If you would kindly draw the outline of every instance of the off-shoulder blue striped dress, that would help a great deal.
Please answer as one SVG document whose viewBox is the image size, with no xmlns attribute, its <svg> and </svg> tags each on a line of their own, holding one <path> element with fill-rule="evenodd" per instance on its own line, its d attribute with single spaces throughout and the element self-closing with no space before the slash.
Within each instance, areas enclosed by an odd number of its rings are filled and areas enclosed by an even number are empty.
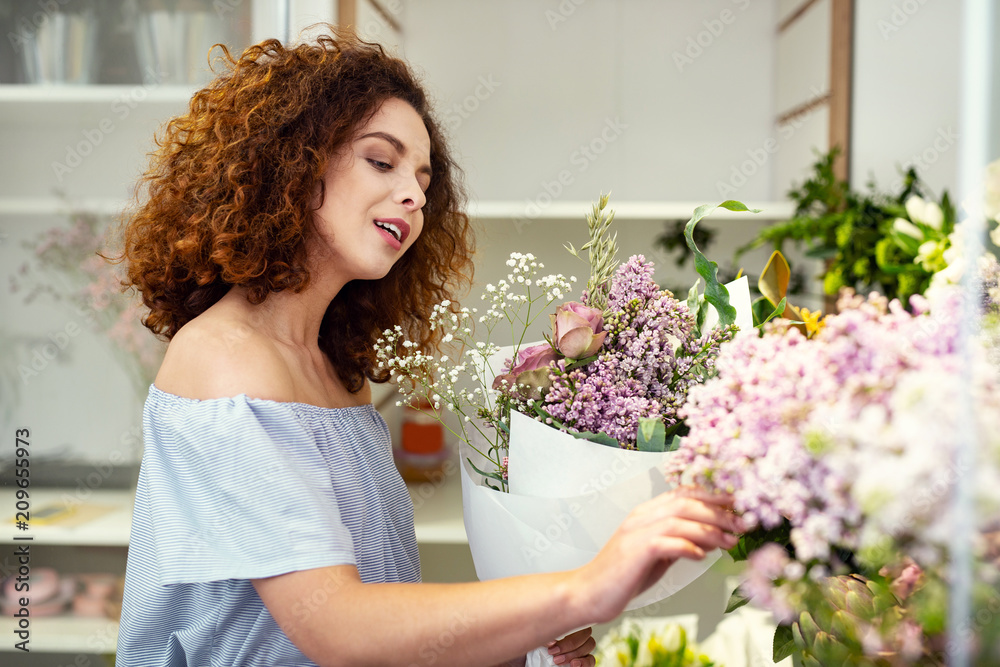
<svg viewBox="0 0 1000 667">
<path fill-rule="evenodd" d="M 394 466 L 387 426 L 372 405 L 332 408 L 239 396 L 204 400 L 176 396 L 151 385 L 143 411 L 144 449 L 133 514 L 116 666 L 121 667 L 228 667 L 313 665 L 279 629 L 249 580 L 330 565 L 354 564 L 364 582 L 419 582 L 420 574 L 411 498 Z"/>
</svg>

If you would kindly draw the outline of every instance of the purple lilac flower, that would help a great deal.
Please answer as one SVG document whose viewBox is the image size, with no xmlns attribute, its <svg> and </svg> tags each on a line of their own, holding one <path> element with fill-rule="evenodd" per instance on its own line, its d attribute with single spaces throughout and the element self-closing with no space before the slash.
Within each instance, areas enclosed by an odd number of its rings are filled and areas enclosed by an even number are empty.
<svg viewBox="0 0 1000 667">
<path fill-rule="evenodd" d="M 694 336 L 695 322 L 686 305 L 658 287 L 653 278 L 653 265 L 638 254 L 619 267 L 612 281 L 608 307 L 611 312 L 603 324 L 608 334 L 599 357 L 584 369 L 566 370 L 565 360 L 552 375 L 553 384 L 544 398 L 546 412 L 575 431 L 603 432 L 619 441 L 625 447 L 634 447 L 639 418 L 660 418 L 667 427 L 675 425 L 690 388 L 712 373 L 721 343 L 732 338 L 733 328 L 718 329 L 699 337 Z"/>
</svg>

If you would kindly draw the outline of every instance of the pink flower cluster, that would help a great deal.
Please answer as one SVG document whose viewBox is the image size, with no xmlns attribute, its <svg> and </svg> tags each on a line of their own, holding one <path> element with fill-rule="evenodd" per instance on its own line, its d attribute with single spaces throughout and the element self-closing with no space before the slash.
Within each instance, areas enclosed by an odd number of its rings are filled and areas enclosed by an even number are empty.
<svg viewBox="0 0 1000 667">
<path fill-rule="evenodd" d="M 544 397 L 544 409 L 553 417 L 575 431 L 607 434 L 627 448 L 634 446 L 640 417 L 660 418 L 668 428 L 675 425 L 690 388 L 712 373 L 720 344 L 733 336 L 734 328 L 716 329 L 702 336 L 696 335 L 694 317 L 686 305 L 658 287 L 653 278 L 653 265 L 637 254 L 617 269 L 610 289 L 607 314 L 603 324 L 606 337 L 597 359 L 584 367 L 567 370 L 567 359 L 556 361 L 551 377 L 551 385 Z"/>
<path fill-rule="evenodd" d="M 826 317 L 826 327 L 810 341 L 796 329 L 768 325 L 768 335 L 741 337 L 724 347 L 717 361 L 718 377 L 691 389 L 689 402 L 680 412 L 691 429 L 667 472 L 672 480 L 731 492 L 749 527 L 775 528 L 788 519 L 796 558 L 801 563 L 836 562 L 831 546 L 846 547 L 873 558 L 889 558 L 901 547 L 923 562 L 936 561 L 948 545 L 948 499 L 957 478 L 951 461 L 963 417 L 956 397 L 964 381 L 958 348 L 962 298 L 958 289 L 939 293 L 933 303 L 913 297 L 914 315 L 874 294 L 866 300 L 850 294 L 841 298 L 839 314 Z M 988 517 L 1000 517 L 1000 396 L 995 371 L 977 372 L 972 386 L 985 465 L 976 468 L 977 501 Z M 990 369 L 985 361 L 976 368 Z"/>
</svg>

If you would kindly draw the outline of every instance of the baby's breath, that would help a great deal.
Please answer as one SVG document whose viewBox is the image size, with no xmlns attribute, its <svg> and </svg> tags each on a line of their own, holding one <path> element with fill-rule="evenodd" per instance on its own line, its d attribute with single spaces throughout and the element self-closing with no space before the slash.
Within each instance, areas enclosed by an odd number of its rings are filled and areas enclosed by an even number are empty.
<svg viewBox="0 0 1000 667">
<path fill-rule="evenodd" d="M 545 267 L 531 254 L 513 252 L 506 263 L 510 273 L 495 284 L 487 284 L 481 296 L 487 307 L 481 315 L 476 308 L 459 307 L 447 299 L 433 306 L 430 318 L 430 329 L 441 332 L 441 343 L 460 350 L 457 355 L 442 354 L 438 358 L 421 350 L 419 344 L 406 338 L 400 325 L 385 330 L 376 343 L 376 357 L 379 365 L 391 373 L 408 404 L 414 398 L 426 397 L 436 410 L 442 407 L 459 416 L 459 431 L 452 430 L 438 414 L 434 415 L 457 437 L 494 463 L 498 472 L 507 453 L 507 423 L 510 413 L 501 402 L 505 399 L 492 388 L 493 374 L 488 360 L 500 350 L 492 341 L 499 328 L 508 329 L 516 354 L 532 324 L 552 303 L 571 291 L 576 277 L 567 279 L 561 274 L 539 276 L 538 272 Z M 473 442 L 472 433 L 478 433 L 490 444 L 487 452 L 480 451 Z M 476 323 L 484 329 L 485 341 L 474 340 Z M 472 390 L 461 385 L 465 380 L 472 380 Z"/>
</svg>

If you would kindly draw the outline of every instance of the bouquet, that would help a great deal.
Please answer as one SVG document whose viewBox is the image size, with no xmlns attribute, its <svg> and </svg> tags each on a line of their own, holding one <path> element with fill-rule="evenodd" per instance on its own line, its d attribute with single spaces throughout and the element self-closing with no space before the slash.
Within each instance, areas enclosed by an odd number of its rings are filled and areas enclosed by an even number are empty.
<svg viewBox="0 0 1000 667">
<path fill-rule="evenodd" d="M 990 664 L 998 659 L 1000 551 L 1000 377 L 984 345 L 974 347 L 972 367 L 964 365 L 959 349 L 962 293 L 954 287 L 911 298 L 911 311 L 874 293 L 866 298 L 842 292 L 838 315 L 828 315 L 811 339 L 782 321 L 769 324 L 763 337 L 741 337 L 723 348 L 716 363 L 718 375 L 693 389 L 682 414 L 691 430 L 668 465 L 672 481 L 731 491 L 746 523 L 754 528 L 732 552 L 736 558 L 749 558 L 748 576 L 729 604 L 734 609 L 750 598 L 772 611 L 782 625 L 775 637 L 775 660 L 799 649 L 808 665 L 862 665 L 935 664 L 942 654 L 948 593 L 946 566 L 951 552 L 951 498 L 957 479 L 957 434 L 969 418 L 980 439 L 978 457 L 965 471 L 974 483 L 976 521 L 974 610 L 977 621 L 973 651 Z M 1000 307 L 996 285 L 1000 269 L 995 259 L 983 261 L 983 298 L 994 323 Z M 962 411 L 963 373 L 971 377 L 972 410 Z"/>
<path fill-rule="evenodd" d="M 511 254 L 508 279 L 486 287 L 484 313 L 445 302 L 434 309 L 431 326 L 440 327 L 444 343 L 461 342 L 465 349 L 458 355 L 433 356 L 417 349 L 400 328 L 385 331 L 376 348 L 381 362 L 391 371 L 403 394 L 426 396 L 437 410 L 442 404 L 458 416 L 458 427 L 450 427 L 462 445 L 462 476 L 466 529 L 480 579 L 577 568 L 592 559 L 635 505 L 669 489 L 662 471 L 685 427 L 678 413 L 690 389 L 713 375 L 720 346 L 735 335 L 738 309 L 744 329 L 752 329 L 745 277 L 728 289 L 717 281 L 717 266 L 698 252 L 691 236 L 696 223 L 715 207 L 699 207 L 684 233 L 696 254 L 696 266 L 705 282 L 704 294 L 695 286 L 683 302 L 655 285 L 652 266 L 638 255 L 619 266 L 605 195 L 587 218 L 591 240 L 573 255 L 589 250 L 590 280 L 580 299 L 549 308 L 568 294 L 575 279 L 558 275 L 538 276 L 543 267 L 532 254 Z M 631 609 L 665 598 L 697 577 L 718 557 L 718 552 L 700 562 L 684 561 L 671 568 L 660 583 L 632 602 Z M 525 342 L 529 330 L 544 313 L 550 326 L 546 341 L 534 345 Z M 491 340 L 508 326 L 513 345 L 501 350 Z M 473 340 L 473 326 L 485 328 L 486 340 Z M 748 210 L 738 202 L 723 203 L 732 210 Z"/>
</svg>

